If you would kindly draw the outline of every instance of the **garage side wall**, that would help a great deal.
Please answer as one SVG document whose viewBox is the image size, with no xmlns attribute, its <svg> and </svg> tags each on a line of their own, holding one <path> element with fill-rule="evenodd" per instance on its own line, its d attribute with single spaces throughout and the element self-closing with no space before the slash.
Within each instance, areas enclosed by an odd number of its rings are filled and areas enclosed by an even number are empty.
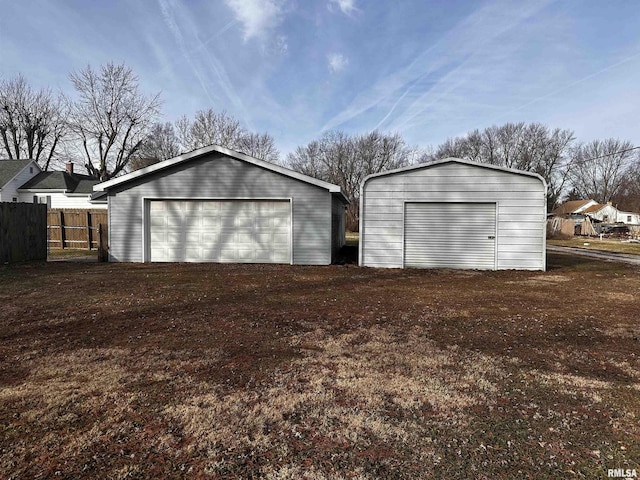
<svg viewBox="0 0 640 480">
<path fill-rule="evenodd" d="M 217 153 L 197 159 L 139 180 L 109 191 L 110 243 L 110 261 L 143 262 L 143 198 L 166 199 L 191 199 L 276 198 L 280 199 L 291 198 L 293 205 L 293 234 L 292 243 L 294 264 L 329 264 L 331 259 L 331 194 L 327 190 Z"/>
<path fill-rule="evenodd" d="M 334 261 L 340 249 L 344 246 L 346 239 L 346 216 L 345 205 L 341 199 L 336 196 L 332 196 L 332 222 L 331 231 L 332 239 L 331 237 L 332 249 L 332 258 Z"/>
<path fill-rule="evenodd" d="M 545 222 L 546 210 L 545 187 L 542 181 L 534 177 L 453 162 L 371 178 L 363 186 L 361 246 L 361 264 L 365 266 L 399 268 L 403 267 L 404 202 L 495 202 L 497 210 L 496 269 L 545 269 Z"/>
</svg>

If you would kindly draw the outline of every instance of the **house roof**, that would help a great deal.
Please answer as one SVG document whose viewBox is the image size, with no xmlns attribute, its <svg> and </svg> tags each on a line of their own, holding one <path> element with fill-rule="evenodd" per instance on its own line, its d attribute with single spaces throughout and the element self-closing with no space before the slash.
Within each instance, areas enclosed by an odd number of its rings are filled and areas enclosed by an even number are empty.
<svg viewBox="0 0 640 480">
<path fill-rule="evenodd" d="M 34 160 L 28 159 L 12 160 L 8 160 L 2 159 L 0 162 L 0 189 L 16 176 L 19 172 L 32 162 Z"/>
<path fill-rule="evenodd" d="M 597 204 L 591 206 L 583 210 L 581 213 L 594 213 L 598 211 L 607 206 L 606 204 L 601 204 L 597 203 Z"/>
<path fill-rule="evenodd" d="M 63 190 L 67 193 L 86 194 L 92 194 L 94 184 L 100 183 L 98 179 L 87 175 L 78 174 L 74 173 L 72 174 L 65 171 L 48 171 L 46 172 L 41 172 L 28 181 L 19 188 L 21 190 Z"/>
<path fill-rule="evenodd" d="M 580 213 L 587 211 L 582 208 L 594 200 L 588 199 L 583 200 L 578 200 L 568 201 L 564 203 L 555 209 L 552 213 L 559 215 L 575 213 L 577 211 L 581 211 Z"/>
<path fill-rule="evenodd" d="M 109 189 L 143 177 L 204 156 L 208 154 L 216 152 L 283 175 L 326 189 L 330 192 L 338 195 L 345 203 L 350 203 L 341 191 L 341 187 L 294 171 L 284 167 L 238 152 L 229 149 L 218 145 L 210 145 L 149 166 L 121 176 L 98 184 L 93 187 L 93 191 L 100 191 Z"/>
<path fill-rule="evenodd" d="M 364 188 L 365 183 L 372 178 L 406 172 L 414 170 L 431 168 L 450 163 L 454 163 L 472 166 L 482 168 L 501 171 L 515 174 L 537 178 L 543 183 L 546 192 L 547 184 L 543 177 L 536 173 L 509 168 L 490 164 L 475 162 L 453 157 L 449 157 L 444 159 L 429 162 L 377 173 L 365 177 L 362 183 L 361 187 Z"/>
</svg>

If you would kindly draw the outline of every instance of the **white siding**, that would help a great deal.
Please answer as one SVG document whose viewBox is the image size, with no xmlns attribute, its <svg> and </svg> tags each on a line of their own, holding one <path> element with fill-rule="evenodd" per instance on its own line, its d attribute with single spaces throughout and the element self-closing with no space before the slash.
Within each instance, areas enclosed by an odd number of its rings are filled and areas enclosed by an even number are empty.
<svg viewBox="0 0 640 480">
<path fill-rule="evenodd" d="M 546 210 L 545 187 L 540 178 L 469 164 L 452 161 L 370 178 L 363 184 L 361 202 L 361 264 L 367 266 L 399 268 L 403 266 L 404 202 L 462 202 L 495 203 L 497 208 L 496 269 L 545 269 L 545 224 Z"/>
<path fill-rule="evenodd" d="M 197 158 L 109 189 L 109 228 L 110 260 L 115 261 L 143 262 L 143 235 L 148 235 L 143 226 L 143 199 L 291 199 L 293 214 L 293 238 L 292 243 L 294 264 L 329 264 L 331 260 L 331 193 L 325 189 L 248 163 L 219 153 L 213 153 Z"/>
<path fill-rule="evenodd" d="M 38 203 L 47 203 L 47 197 L 50 197 L 51 201 L 49 208 L 66 209 L 106 209 L 108 204 L 95 204 L 90 202 L 90 194 L 79 196 L 69 196 L 61 192 L 53 192 L 49 193 L 37 192 L 27 192 L 23 191 L 19 193 L 19 202 L 33 203 L 33 197 L 38 196 Z"/>
<path fill-rule="evenodd" d="M 13 179 L 3 186 L 1 185 L 2 190 L 0 190 L 0 201 L 5 202 L 12 202 L 14 197 L 18 198 L 18 201 L 23 201 L 16 190 L 41 171 L 35 162 L 31 162 L 18 173 Z M 30 199 L 28 203 L 33 202 Z"/>
</svg>

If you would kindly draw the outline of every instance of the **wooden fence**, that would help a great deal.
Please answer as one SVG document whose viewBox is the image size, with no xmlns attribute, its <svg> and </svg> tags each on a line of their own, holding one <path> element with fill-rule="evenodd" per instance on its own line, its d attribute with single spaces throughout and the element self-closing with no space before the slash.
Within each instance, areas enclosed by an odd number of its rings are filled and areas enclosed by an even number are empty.
<svg viewBox="0 0 640 480">
<path fill-rule="evenodd" d="M 98 228 L 100 224 L 107 224 L 107 211 L 98 209 L 49 209 L 47 215 L 48 242 L 49 248 L 54 248 L 97 249 L 99 245 L 99 237 Z"/>
<path fill-rule="evenodd" d="M 47 208 L 45 204 L 16 203 L 0 202 L 0 264 L 8 263 L 47 259 Z"/>
</svg>

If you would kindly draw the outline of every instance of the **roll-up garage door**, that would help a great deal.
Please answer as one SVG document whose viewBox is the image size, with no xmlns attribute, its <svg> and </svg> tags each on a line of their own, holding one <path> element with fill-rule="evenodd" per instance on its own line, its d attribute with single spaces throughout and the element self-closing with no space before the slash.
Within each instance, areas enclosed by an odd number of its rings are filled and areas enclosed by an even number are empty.
<svg viewBox="0 0 640 480">
<path fill-rule="evenodd" d="M 405 203 L 404 232 L 405 266 L 423 268 L 450 268 L 495 269 L 496 203 Z"/>
<path fill-rule="evenodd" d="M 241 200 L 180 201 L 172 200 L 163 201 L 150 201 L 149 210 L 149 253 L 151 261 L 162 262 L 213 262 L 236 263 L 291 263 L 291 210 L 289 201 Z"/>
</svg>

